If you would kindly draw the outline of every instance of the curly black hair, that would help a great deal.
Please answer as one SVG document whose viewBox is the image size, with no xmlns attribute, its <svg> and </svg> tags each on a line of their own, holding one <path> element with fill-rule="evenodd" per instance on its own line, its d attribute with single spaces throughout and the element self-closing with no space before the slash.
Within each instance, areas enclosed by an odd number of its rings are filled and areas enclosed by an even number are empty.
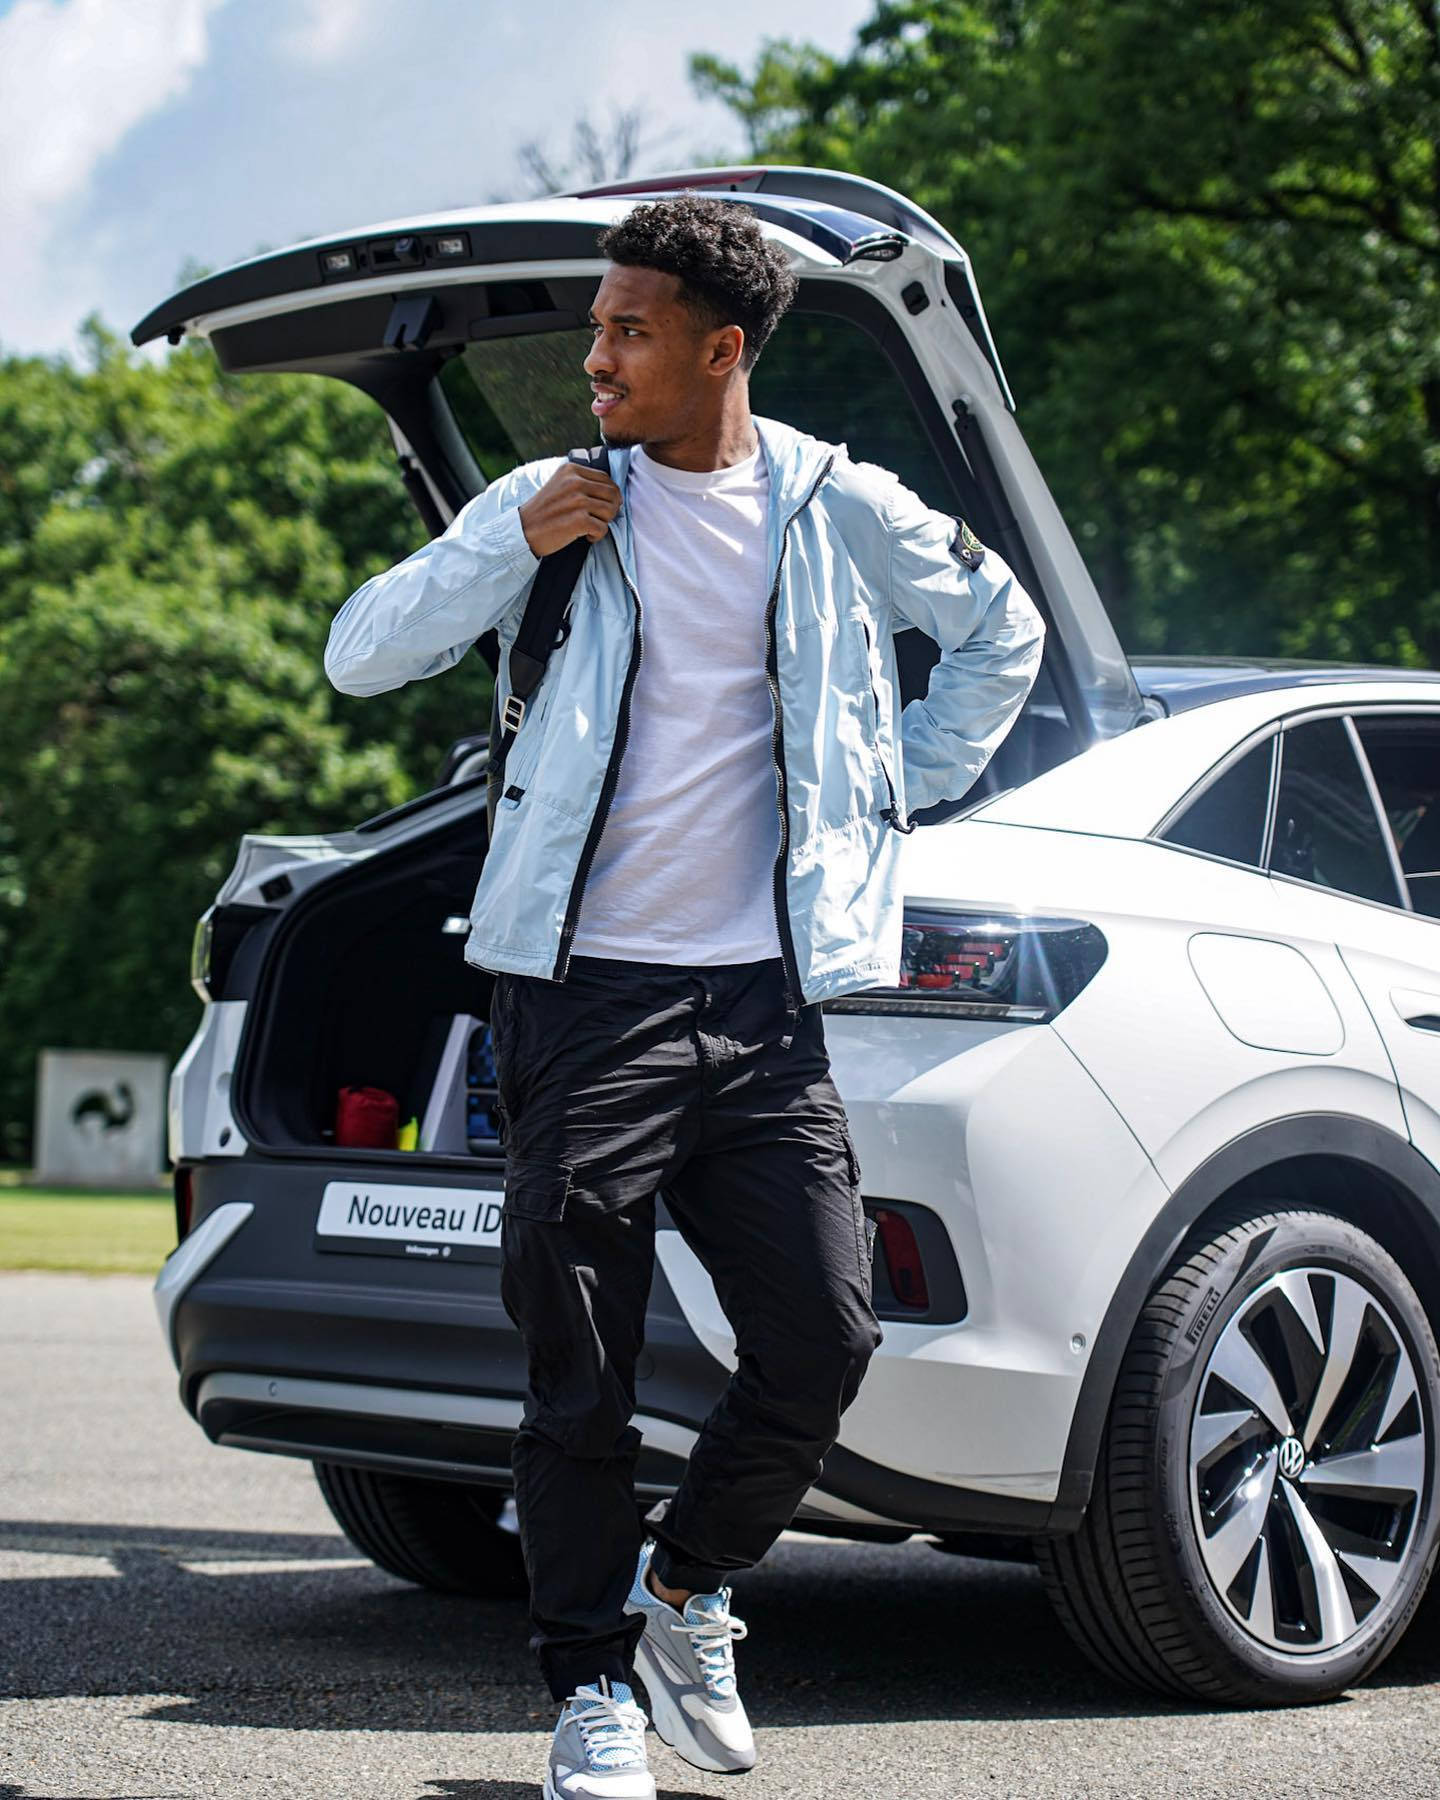
<svg viewBox="0 0 1440 1800">
<path fill-rule="evenodd" d="M 734 323 L 744 331 L 743 366 L 748 372 L 796 295 L 798 283 L 781 248 L 765 238 L 752 209 L 740 203 L 682 193 L 674 197 L 637 205 L 621 220 L 598 235 L 598 248 L 610 261 L 625 266 L 655 269 L 678 277 L 683 301 L 708 330 Z"/>
</svg>

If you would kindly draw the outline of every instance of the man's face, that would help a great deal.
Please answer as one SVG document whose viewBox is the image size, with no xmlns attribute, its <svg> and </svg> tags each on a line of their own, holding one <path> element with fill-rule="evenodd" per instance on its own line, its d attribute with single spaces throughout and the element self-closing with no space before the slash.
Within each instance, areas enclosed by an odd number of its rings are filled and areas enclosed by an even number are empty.
<svg viewBox="0 0 1440 1800">
<path fill-rule="evenodd" d="M 593 344 L 583 364 L 596 396 L 592 406 L 606 443 L 617 447 L 677 440 L 700 428 L 718 405 L 723 384 L 716 375 L 733 364 L 735 331 L 709 330 L 681 300 L 679 278 L 661 271 L 611 264 L 592 303 Z"/>
</svg>

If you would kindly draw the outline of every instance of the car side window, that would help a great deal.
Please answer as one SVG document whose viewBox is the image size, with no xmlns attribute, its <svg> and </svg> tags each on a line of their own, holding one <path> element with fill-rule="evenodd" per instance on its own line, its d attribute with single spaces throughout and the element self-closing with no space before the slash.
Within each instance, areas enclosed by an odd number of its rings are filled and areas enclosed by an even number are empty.
<svg viewBox="0 0 1440 1800">
<path fill-rule="evenodd" d="M 1373 775 L 1396 845 L 1414 909 L 1440 919 L 1440 714 L 1432 715 L 1360 715 L 1354 721 Z"/>
<path fill-rule="evenodd" d="M 1390 861 L 1385 834 L 1343 719 L 1327 718 L 1288 728 L 1281 733 L 1281 763 L 1270 862 L 1270 871 L 1395 906 L 1403 904 Z"/>
<path fill-rule="evenodd" d="M 1271 780 L 1273 738 L 1268 738 L 1242 756 L 1206 787 L 1163 834 L 1164 841 L 1257 868 L 1261 866 Z"/>
</svg>

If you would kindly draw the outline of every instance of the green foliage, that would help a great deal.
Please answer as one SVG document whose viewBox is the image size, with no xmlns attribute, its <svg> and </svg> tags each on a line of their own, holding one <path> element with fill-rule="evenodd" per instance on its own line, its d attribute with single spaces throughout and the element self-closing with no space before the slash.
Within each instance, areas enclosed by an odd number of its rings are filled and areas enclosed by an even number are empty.
<svg viewBox="0 0 1440 1800">
<path fill-rule="evenodd" d="M 349 825 L 428 786 L 450 741 L 488 719 L 489 677 L 477 657 L 467 672 L 364 702 L 336 696 L 322 673 L 329 618 L 359 582 L 410 553 L 424 532 L 401 486 L 383 417 L 369 399 L 338 382 L 299 376 L 228 377 L 205 345 L 187 343 L 160 365 L 136 358 L 94 319 L 87 326 L 89 370 L 37 358 L 0 358 L 0 852 L 0 1154 L 22 1156 L 29 1133 L 35 1051 L 44 1046 L 143 1049 L 178 1055 L 195 1023 L 197 1004 L 188 987 L 188 947 L 195 919 L 212 898 L 243 831 L 306 832 Z"/>
<path fill-rule="evenodd" d="M 748 128 L 757 157 L 850 168 L 906 192 L 944 221 L 972 254 L 1026 430 L 1130 647 L 1435 662 L 1440 650 L 1440 30 L 1427 0 L 912 0 L 879 6 L 846 60 L 774 43 L 748 75 L 707 56 L 691 64 L 699 88 L 728 102 Z"/>
</svg>

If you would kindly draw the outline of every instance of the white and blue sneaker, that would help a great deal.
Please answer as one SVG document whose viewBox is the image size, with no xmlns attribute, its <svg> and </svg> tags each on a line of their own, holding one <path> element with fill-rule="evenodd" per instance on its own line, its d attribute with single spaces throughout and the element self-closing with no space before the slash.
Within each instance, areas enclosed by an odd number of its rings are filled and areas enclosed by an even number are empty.
<svg viewBox="0 0 1440 1800">
<path fill-rule="evenodd" d="M 746 1635 L 745 1623 L 729 1614 L 730 1588 L 691 1596 L 681 1613 L 657 1596 L 646 1579 L 655 1543 L 647 1541 L 641 1551 L 636 1576 L 624 1611 L 645 1615 L 645 1630 L 636 1648 L 635 1671 L 645 1685 L 657 1736 L 692 1766 L 711 1772 L 744 1772 L 755 1764 L 754 1736 L 737 1691 L 732 1644 Z"/>
<path fill-rule="evenodd" d="M 648 1768 L 645 1741 L 646 1715 L 636 1703 L 630 1685 L 601 1677 L 595 1685 L 582 1685 L 566 1700 L 555 1730 L 543 1792 L 544 1800 L 587 1800 L 591 1796 L 611 1800 L 656 1800 L 656 1786 Z"/>
</svg>

